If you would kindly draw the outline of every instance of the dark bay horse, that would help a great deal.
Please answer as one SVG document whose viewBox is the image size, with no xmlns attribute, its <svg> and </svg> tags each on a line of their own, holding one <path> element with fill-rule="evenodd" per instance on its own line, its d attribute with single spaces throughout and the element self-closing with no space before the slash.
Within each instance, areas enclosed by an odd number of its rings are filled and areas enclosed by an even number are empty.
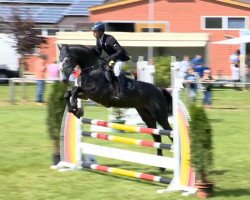
<svg viewBox="0 0 250 200">
<path fill-rule="evenodd" d="M 64 82 L 68 81 L 69 77 L 76 66 L 81 67 L 81 73 L 77 79 L 78 86 L 73 87 L 72 91 L 66 91 L 65 98 L 69 112 L 73 112 L 78 118 L 82 115 L 81 111 L 77 109 L 77 98 L 84 99 L 90 99 L 107 107 L 136 108 L 143 121 L 144 121 L 149 128 L 156 128 L 157 122 L 166 130 L 172 130 L 168 122 L 168 116 L 172 114 L 172 96 L 167 91 L 152 84 L 138 81 L 127 78 L 124 75 L 124 83 L 130 83 L 130 87 L 125 87 L 124 95 L 125 95 L 124 99 L 118 100 L 112 98 L 116 86 L 116 82 L 110 82 L 107 77 L 107 73 L 101 66 L 101 61 L 100 57 L 93 47 L 78 45 L 67 46 L 59 47 L 60 53 L 59 57 L 61 66 L 61 78 Z M 155 142 L 161 142 L 161 135 L 153 135 Z M 162 155 L 162 150 L 157 148 L 157 155 Z"/>
</svg>

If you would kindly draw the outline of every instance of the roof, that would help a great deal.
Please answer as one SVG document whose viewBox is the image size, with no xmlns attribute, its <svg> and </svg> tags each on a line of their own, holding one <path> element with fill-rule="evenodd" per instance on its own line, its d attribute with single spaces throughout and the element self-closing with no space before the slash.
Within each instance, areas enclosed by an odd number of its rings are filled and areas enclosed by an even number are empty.
<svg viewBox="0 0 250 200">
<path fill-rule="evenodd" d="M 243 7 L 250 8 L 250 0 L 216 0 L 216 1 L 230 4 L 239 6 Z"/>
<path fill-rule="evenodd" d="M 107 34 L 111 34 L 117 39 L 122 46 L 133 47 L 146 47 L 150 46 L 155 47 L 202 47 L 206 46 L 206 45 L 209 40 L 209 33 L 169 33 L 164 32 L 160 33 L 140 32 L 107 32 Z M 96 45 L 96 40 L 94 37 L 92 32 L 57 32 L 56 35 L 58 39 L 58 44 L 73 44 L 92 45 Z"/>
<path fill-rule="evenodd" d="M 6 22 L 11 22 L 12 10 L 17 8 L 22 19 L 31 18 L 36 23 L 43 23 L 54 24 L 59 22 L 63 17 L 68 16 L 89 16 L 89 9 L 90 7 L 102 4 L 105 0 L 84 0 L 86 1 L 78 0 L 0 0 L 0 20 Z"/>
<path fill-rule="evenodd" d="M 92 11 L 99 10 L 109 8 L 115 7 L 128 4 L 133 3 L 140 2 L 144 0 L 117 0 L 119 1 L 112 2 L 97 6 L 93 7 L 88 10 Z"/>
<path fill-rule="evenodd" d="M 105 9 L 129 4 L 144 1 L 142 0 L 117 0 L 117 1 L 104 4 L 93 7 L 88 10 L 93 11 Z M 214 0 L 216 1 L 226 3 L 243 7 L 250 8 L 250 0 Z M 192 1 L 191 3 L 193 3 Z M 148 1 L 147 2 L 148 4 Z"/>
</svg>

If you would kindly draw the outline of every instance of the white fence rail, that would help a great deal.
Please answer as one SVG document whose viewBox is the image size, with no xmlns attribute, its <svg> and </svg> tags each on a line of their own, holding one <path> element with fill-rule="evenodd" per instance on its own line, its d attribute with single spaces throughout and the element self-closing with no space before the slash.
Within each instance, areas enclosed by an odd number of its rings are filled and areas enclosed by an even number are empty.
<svg viewBox="0 0 250 200">
<path fill-rule="evenodd" d="M 15 104 L 18 101 L 34 101 L 35 99 L 35 95 L 36 79 L 28 78 L 0 78 L 0 93 L 2 93 L 0 97 L 0 102 L 3 101 L 7 101 L 11 103 L 11 104 Z M 52 83 L 57 80 L 48 79 L 45 79 L 47 85 Z M 3 82 L 3 81 L 7 81 L 8 82 Z M 31 90 L 30 87 L 33 87 Z M 30 92 L 32 91 L 32 95 Z M 46 94 L 46 89 L 45 92 Z"/>
<path fill-rule="evenodd" d="M 28 78 L 0 78 L 0 93 L 1 93 L 0 98 L 0 102 L 2 102 L 6 101 L 12 104 L 14 104 L 18 101 L 34 101 L 35 95 L 35 93 L 36 79 Z M 221 87 L 231 87 L 248 88 L 250 87 L 250 83 L 242 82 L 235 82 L 228 80 L 215 80 L 215 82 L 210 83 L 213 84 L 216 88 L 216 86 Z M 45 79 L 46 83 L 46 86 L 57 80 L 53 79 Z M 1 84 L 1 80 L 6 80 L 8 84 L 9 85 L 3 84 Z M 45 92 L 46 93 L 47 92 L 47 88 L 46 87 Z M 31 90 L 30 87 L 34 87 Z M 32 91 L 32 94 L 29 93 Z M 181 81 L 180 84 L 182 84 Z"/>
</svg>

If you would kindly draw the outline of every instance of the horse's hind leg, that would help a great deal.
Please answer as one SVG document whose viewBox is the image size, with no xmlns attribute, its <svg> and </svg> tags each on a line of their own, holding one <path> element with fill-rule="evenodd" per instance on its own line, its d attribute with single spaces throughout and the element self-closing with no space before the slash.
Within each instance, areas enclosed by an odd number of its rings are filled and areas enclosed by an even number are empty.
<svg viewBox="0 0 250 200">
<path fill-rule="evenodd" d="M 145 122 L 148 128 L 156 128 L 156 121 L 155 119 L 151 114 L 146 108 L 136 108 L 143 121 Z M 161 136 L 159 135 L 152 134 L 154 141 L 157 142 L 161 143 Z M 157 155 L 159 156 L 163 156 L 162 149 L 158 148 L 157 151 Z M 161 172 L 164 172 L 165 170 L 166 169 L 161 167 L 159 168 Z"/>
<path fill-rule="evenodd" d="M 169 112 L 166 106 L 162 103 L 158 101 L 153 103 L 148 107 L 147 108 L 150 112 L 153 117 L 154 115 L 154 118 L 164 130 L 172 130 L 172 129 L 168 121 Z M 173 138 L 170 136 L 168 136 L 171 141 L 173 141 Z"/>
<path fill-rule="evenodd" d="M 137 110 L 142 119 L 146 124 L 148 128 L 156 128 L 156 121 L 149 111 L 147 109 L 143 108 L 137 108 Z M 161 143 L 161 136 L 159 135 L 152 134 L 154 141 L 157 142 Z M 157 155 L 158 155 L 162 156 L 163 154 L 162 153 L 162 149 L 157 149 Z"/>
</svg>

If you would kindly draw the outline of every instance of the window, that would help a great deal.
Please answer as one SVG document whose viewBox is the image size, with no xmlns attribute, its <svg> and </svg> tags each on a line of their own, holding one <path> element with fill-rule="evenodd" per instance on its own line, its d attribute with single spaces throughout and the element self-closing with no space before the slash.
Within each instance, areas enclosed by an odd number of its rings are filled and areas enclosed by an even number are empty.
<svg viewBox="0 0 250 200">
<path fill-rule="evenodd" d="M 245 20 L 246 22 L 245 18 L 239 18 L 229 17 L 228 20 L 228 28 L 231 29 L 244 29 L 245 27 Z"/>
<path fill-rule="evenodd" d="M 58 32 L 60 31 L 57 29 L 48 29 L 48 35 L 55 35 L 57 31 Z"/>
<path fill-rule="evenodd" d="M 106 24 L 106 29 L 107 31 L 122 32 L 134 32 L 134 23 L 117 22 L 116 22 L 110 22 Z"/>
<path fill-rule="evenodd" d="M 225 16 L 221 17 L 217 16 L 215 17 L 203 17 L 202 21 L 203 23 L 203 29 L 245 29 L 247 26 L 248 28 L 248 18 L 246 17 L 229 17 Z"/>
<path fill-rule="evenodd" d="M 163 31 L 159 28 L 154 28 L 153 27 L 152 32 L 161 32 Z M 150 32 L 150 28 L 143 28 L 142 27 L 141 32 Z"/>
<path fill-rule="evenodd" d="M 205 27 L 208 29 L 217 29 L 222 28 L 222 18 L 206 18 L 205 21 Z"/>
<path fill-rule="evenodd" d="M 165 24 L 164 22 L 154 23 L 150 25 L 151 24 L 146 23 L 142 23 L 138 22 L 136 25 L 136 32 L 149 32 L 151 31 L 150 29 L 152 28 L 152 32 L 166 32 L 168 26 L 165 21 Z"/>
</svg>

